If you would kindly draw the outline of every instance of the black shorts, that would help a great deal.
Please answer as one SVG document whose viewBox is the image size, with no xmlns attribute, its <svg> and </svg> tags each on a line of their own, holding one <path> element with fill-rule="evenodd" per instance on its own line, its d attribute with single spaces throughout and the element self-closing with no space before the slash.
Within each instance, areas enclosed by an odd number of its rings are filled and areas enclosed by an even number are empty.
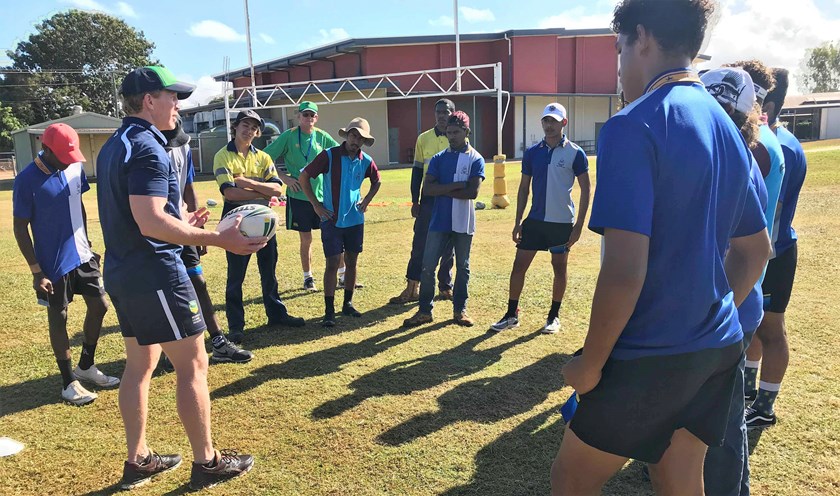
<svg viewBox="0 0 840 496">
<path fill-rule="evenodd" d="M 123 337 L 135 337 L 140 345 L 150 345 L 178 340 L 204 332 L 206 327 L 194 289 L 191 282 L 187 281 L 176 285 L 155 291 L 129 296 L 111 296 Z"/>
<path fill-rule="evenodd" d="M 203 271 L 201 265 L 201 259 L 198 251 L 198 247 L 190 245 L 182 246 L 181 258 L 190 277 L 197 275 L 201 275 Z"/>
<path fill-rule="evenodd" d="M 56 280 L 51 280 L 53 287 L 53 294 L 47 294 L 36 291 L 38 303 L 44 306 L 56 309 L 63 309 L 67 307 L 75 294 L 86 296 L 97 297 L 105 294 L 99 265 L 100 255 L 94 253 L 94 257 Z"/>
<path fill-rule="evenodd" d="M 286 229 L 302 232 L 309 232 L 320 228 L 321 219 L 314 210 L 314 208 L 310 202 L 290 197 L 288 196 L 286 206 Z"/>
<path fill-rule="evenodd" d="M 649 463 L 658 463 L 670 444 L 671 437 L 677 429 L 685 428 L 709 446 L 720 446 L 723 442 L 739 361 L 743 352 L 743 343 L 739 342 L 728 347 L 675 355 L 646 357 L 630 360 L 609 359 L 604 367 L 601 380 L 595 389 L 582 396 L 570 425 L 573 432 L 585 443 L 599 450 Z"/>
<path fill-rule="evenodd" d="M 798 254 L 797 249 L 797 245 L 795 242 L 791 247 L 775 258 L 770 260 L 768 263 L 764 279 L 762 285 L 762 289 L 764 296 L 764 310 L 770 312 L 784 314 L 790 300 L 796 270 Z"/>
<path fill-rule="evenodd" d="M 361 253 L 363 248 L 364 230 L 364 224 L 343 228 L 336 227 L 334 220 L 328 220 L 321 223 L 321 235 L 325 256 L 328 257 L 339 255 L 344 252 Z"/>
<path fill-rule="evenodd" d="M 568 242 L 572 229 L 572 224 L 549 222 L 526 218 L 522 225 L 521 241 L 517 246 L 518 249 L 533 251 L 544 251 L 548 250 L 552 253 L 565 253 L 569 251 L 564 245 Z"/>
</svg>

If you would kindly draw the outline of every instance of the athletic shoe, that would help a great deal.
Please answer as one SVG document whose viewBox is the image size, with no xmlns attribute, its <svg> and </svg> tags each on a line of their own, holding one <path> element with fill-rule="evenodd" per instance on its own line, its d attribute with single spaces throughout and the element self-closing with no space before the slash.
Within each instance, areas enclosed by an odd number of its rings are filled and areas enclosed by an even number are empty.
<svg viewBox="0 0 840 496">
<path fill-rule="evenodd" d="M 95 385 L 104 388 L 110 388 L 118 386 L 120 382 L 120 379 L 116 377 L 108 376 L 101 372 L 95 365 L 91 365 L 87 370 L 83 370 L 77 365 L 73 372 L 75 378 Z"/>
<path fill-rule="evenodd" d="M 226 337 L 228 341 L 234 344 L 239 345 L 241 344 L 244 338 L 244 331 L 229 331 Z"/>
<path fill-rule="evenodd" d="M 339 278 L 337 282 L 337 289 L 344 289 L 345 287 L 345 280 L 344 276 L 339 276 Z M 354 289 L 360 289 L 364 288 L 364 284 L 357 282 L 355 285 Z"/>
<path fill-rule="evenodd" d="M 545 326 L 541 332 L 544 334 L 555 334 L 559 332 L 561 327 L 559 318 L 556 317 L 552 319 L 548 319 Z"/>
<path fill-rule="evenodd" d="M 355 308 L 352 303 L 345 303 L 342 308 L 342 314 L 348 316 L 357 317 L 357 318 L 362 316 L 362 313 Z"/>
<path fill-rule="evenodd" d="M 746 391 L 744 395 L 745 403 L 752 403 L 757 397 L 757 390 L 753 389 L 754 390 Z"/>
<path fill-rule="evenodd" d="M 295 317 L 288 314 L 278 319 L 274 320 L 269 320 L 268 325 L 271 326 L 275 326 L 280 325 L 290 327 L 301 327 L 305 326 L 305 320 L 300 317 Z"/>
<path fill-rule="evenodd" d="M 519 327 L 520 323 L 518 318 L 519 312 L 517 309 L 516 314 L 512 316 L 504 315 L 501 320 L 495 323 L 490 326 L 490 330 L 494 332 L 499 332 L 508 329 Z"/>
<path fill-rule="evenodd" d="M 433 318 L 431 313 L 426 313 L 418 311 L 415 315 L 403 321 L 403 327 L 416 327 L 424 324 L 433 322 Z"/>
<path fill-rule="evenodd" d="M 93 402 L 98 397 L 97 393 L 91 392 L 84 388 L 78 380 L 75 380 L 62 390 L 61 395 L 61 399 L 66 402 L 76 406 L 82 406 Z"/>
<path fill-rule="evenodd" d="M 777 421 L 775 413 L 766 414 L 750 407 L 747 407 L 745 411 L 745 421 L 748 429 L 763 429 L 775 425 Z"/>
<path fill-rule="evenodd" d="M 459 312 L 454 312 L 453 316 L 455 323 L 461 326 L 468 327 L 472 327 L 475 323 L 474 319 L 469 316 L 465 310 Z"/>
<path fill-rule="evenodd" d="M 450 289 L 446 289 L 442 290 L 440 290 L 436 298 L 440 301 L 449 301 L 453 299 L 453 291 Z"/>
<path fill-rule="evenodd" d="M 232 450 L 222 450 L 221 452 L 216 451 L 214 459 L 215 465 L 211 467 L 198 463 L 193 463 L 192 468 L 189 486 L 191 490 L 198 490 L 212 487 L 218 484 L 245 474 L 253 467 L 254 459 L 252 455 L 240 455 Z"/>
<path fill-rule="evenodd" d="M 309 291 L 315 292 L 317 289 L 315 283 L 314 278 L 310 277 L 308 277 L 304 279 L 303 289 Z"/>
<path fill-rule="evenodd" d="M 125 461 L 124 466 L 123 477 L 120 484 L 120 488 L 124 490 L 130 490 L 146 484 L 159 475 L 173 470 L 179 466 L 182 461 L 180 455 L 175 454 L 169 455 L 160 455 L 152 451 L 141 464 Z"/>
<path fill-rule="evenodd" d="M 333 327 L 336 325 L 335 314 L 334 312 L 326 312 L 322 320 L 321 325 L 324 327 Z"/>
<path fill-rule="evenodd" d="M 213 345 L 213 352 L 211 358 L 212 362 L 223 363 L 248 363 L 254 356 L 252 352 L 242 349 L 236 345 L 227 340 L 220 346 Z"/>
</svg>

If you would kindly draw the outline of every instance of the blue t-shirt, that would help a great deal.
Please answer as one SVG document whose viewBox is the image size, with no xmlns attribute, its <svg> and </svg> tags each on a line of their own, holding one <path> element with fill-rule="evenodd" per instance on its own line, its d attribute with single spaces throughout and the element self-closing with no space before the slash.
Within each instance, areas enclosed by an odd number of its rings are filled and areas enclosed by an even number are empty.
<svg viewBox="0 0 840 496">
<path fill-rule="evenodd" d="M 757 282 L 746 298 L 738 308 L 739 321 L 743 330 L 745 333 L 754 332 L 760 324 L 764 314 L 763 307 L 763 302 L 762 277 Z M 762 209 L 766 211 L 768 196 L 763 174 L 757 162 L 753 158 L 750 179 L 751 184 L 755 189 Z"/>
<path fill-rule="evenodd" d="M 618 360 L 657 355 L 670 355 L 726 346 L 739 342 L 743 336 L 736 313 L 732 292 L 724 271 L 724 257 L 730 238 L 754 234 L 765 228 L 764 217 L 755 190 L 750 184 L 751 155 L 744 140 L 727 114 L 699 83 L 684 82 L 667 84 L 639 98 L 609 120 L 601 130 L 598 143 L 597 182 L 589 227 L 600 234 L 607 227 L 649 236 L 650 244 L 646 277 L 634 311 L 610 355 Z"/>
<path fill-rule="evenodd" d="M 767 205 L 765 211 L 765 219 L 769 220 L 768 227 L 768 232 L 770 239 L 774 239 L 776 234 L 774 230 L 772 221 L 775 217 L 786 168 L 783 152 L 778 140 L 768 125 L 760 125 L 760 131 L 759 140 L 766 150 L 769 157 L 769 170 L 764 170 L 760 161 L 759 164 L 763 175 L 768 197 Z"/>
<path fill-rule="evenodd" d="M 786 170 L 779 198 L 782 207 L 777 211 L 774 222 L 774 237 L 775 245 L 774 255 L 779 256 L 796 243 L 797 236 L 792 224 L 800 192 L 805 180 L 807 165 L 804 150 L 795 136 L 783 126 L 776 129 L 776 136 L 781 146 L 785 159 Z"/>
<path fill-rule="evenodd" d="M 131 212 L 129 201 L 129 195 L 162 197 L 167 199 L 165 212 L 180 220 L 181 197 L 177 174 L 163 146 L 167 142 L 161 132 L 149 122 L 135 117 L 125 117 L 121 127 L 110 137 L 101 150 L 97 158 L 98 204 L 105 245 L 105 266 L 103 271 L 105 287 L 110 294 L 119 296 L 142 294 L 189 281 L 181 256 L 182 246 L 143 236 Z"/>
<path fill-rule="evenodd" d="M 60 171 L 51 167 L 41 160 L 41 153 L 37 158 L 50 174 L 45 173 L 33 161 L 15 177 L 13 189 L 13 217 L 23 219 L 28 219 L 32 230 L 35 255 L 37 261 L 47 278 L 54 281 L 90 260 L 92 255 L 85 230 L 81 195 L 90 189 L 82 164 L 78 163 L 71 164 L 66 170 Z"/>
<path fill-rule="evenodd" d="M 465 182 L 475 177 L 485 178 L 485 163 L 483 157 L 468 144 L 463 150 L 457 151 L 447 148 L 432 157 L 426 174 L 435 178 L 439 184 L 449 184 L 457 182 Z M 475 231 L 475 210 L 473 200 L 469 199 L 458 199 L 447 196 L 437 196 L 434 205 L 429 230 L 437 232 L 454 232 L 472 235 Z"/>
<path fill-rule="evenodd" d="M 528 148 L 523 155 L 522 164 L 522 174 L 532 176 L 532 206 L 527 218 L 541 221 L 559 223 L 575 223 L 575 204 L 571 197 L 574 181 L 577 176 L 588 172 L 588 160 L 583 150 L 564 136 L 560 144 L 552 149 L 544 140 Z"/>
</svg>

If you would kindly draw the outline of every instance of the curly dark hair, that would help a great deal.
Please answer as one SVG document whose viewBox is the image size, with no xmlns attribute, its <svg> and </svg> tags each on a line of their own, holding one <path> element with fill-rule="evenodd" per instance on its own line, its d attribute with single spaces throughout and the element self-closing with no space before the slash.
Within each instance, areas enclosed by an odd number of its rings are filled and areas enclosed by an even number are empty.
<svg viewBox="0 0 840 496">
<path fill-rule="evenodd" d="M 616 6 L 611 27 L 614 32 L 628 36 L 630 42 L 635 42 L 637 25 L 641 25 L 652 34 L 664 52 L 675 55 L 686 55 L 693 59 L 697 56 L 703 41 L 706 29 L 717 5 L 716 0 L 623 0 Z"/>
<path fill-rule="evenodd" d="M 736 111 L 730 116 L 741 132 L 751 151 L 757 146 L 759 139 L 761 120 L 761 107 L 756 103 L 749 114 L 745 114 Z"/>
<path fill-rule="evenodd" d="M 737 61 L 731 64 L 726 64 L 725 67 L 737 67 L 742 69 L 749 74 L 754 83 L 763 88 L 769 92 L 775 88 L 776 83 L 776 79 L 771 69 L 758 60 L 754 59 L 752 60 L 745 60 Z"/>
</svg>

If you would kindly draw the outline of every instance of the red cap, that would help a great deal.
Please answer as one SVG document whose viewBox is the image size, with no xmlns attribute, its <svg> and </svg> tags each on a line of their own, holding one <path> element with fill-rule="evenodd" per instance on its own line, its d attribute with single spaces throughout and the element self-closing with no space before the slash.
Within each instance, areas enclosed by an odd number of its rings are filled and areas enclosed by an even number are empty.
<svg viewBox="0 0 840 496">
<path fill-rule="evenodd" d="M 42 136 L 42 143 L 49 148 L 61 163 L 67 165 L 78 162 L 87 162 L 79 148 L 79 137 L 75 130 L 71 127 L 62 123 L 57 123 L 47 127 Z"/>
<path fill-rule="evenodd" d="M 470 128 L 470 118 L 465 112 L 461 111 L 455 111 L 448 117 L 447 125 L 453 125 L 461 127 L 464 129 L 469 130 Z"/>
</svg>

